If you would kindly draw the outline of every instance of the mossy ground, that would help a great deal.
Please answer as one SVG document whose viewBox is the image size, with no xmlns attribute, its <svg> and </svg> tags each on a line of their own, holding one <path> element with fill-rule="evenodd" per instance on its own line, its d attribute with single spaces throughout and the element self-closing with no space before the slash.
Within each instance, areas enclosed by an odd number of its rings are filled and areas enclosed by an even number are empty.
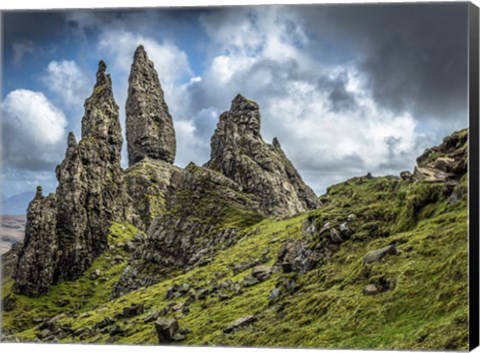
<svg viewBox="0 0 480 353">
<path fill-rule="evenodd" d="M 321 209 L 284 220 L 267 219 L 245 229 L 246 236 L 235 245 L 219 252 L 212 262 L 146 288 L 141 288 L 114 300 L 108 300 L 111 289 L 127 262 L 108 267 L 108 258 L 123 250 L 116 248 L 102 255 L 85 275 L 77 281 L 54 286 L 46 296 L 32 299 L 10 293 L 11 281 L 6 280 L 3 295 L 16 298 L 15 310 L 3 313 L 3 329 L 22 340 L 33 341 L 38 330 L 31 320 L 36 317 L 51 317 L 62 312 L 71 311 L 70 315 L 58 321 L 75 329 L 92 326 L 106 317 L 113 318 L 132 303 L 144 303 L 146 312 L 134 318 L 115 320 L 127 332 L 114 341 L 120 344 L 158 344 L 153 323 L 143 322 L 149 312 L 162 309 L 171 303 L 172 299 L 166 299 L 167 289 L 174 284 L 189 283 L 192 287 L 205 288 L 225 280 L 240 281 L 252 270 L 246 270 L 235 275 L 232 271 L 234 264 L 257 259 L 267 252 L 270 259 L 265 265 L 272 265 L 278 252 L 288 239 L 302 237 L 302 226 L 307 219 L 314 219 L 319 228 L 325 223 L 340 224 L 350 213 L 358 216 L 351 224 L 354 233 L 325 264 L 295 278 L 297 285 L 296 291 L 284 291 L 273 305 L 268 301 L 270 292 L 292 274 L 275 272 L 268 280 L 244 289 L 244 294 L 221 301 L 217 293 L 191 303 L 189 313 L 179 318 L 180 327 L 190 329 L 182 345 L 215 345 L 288 347 L 468 350 L 467 216 L 466 195 L 457 203 L 449 200 L 450 187 L 443 184 L 414 183 L 391 178 L 356 178 L 334 186 L 321 198 L 324 204 Z M 388 256 L 370 265 L 363 265 L 363 257 L 368 251 L 396 243 L 400 254 Z M 246 328 L 227 334 L 222 331 L 233 320 L 256 313 L 258 320 Z M 132 226 L 116 224 L 111 229 L 112 244 L 137 233 Z M 389 282 L 389 290 L 374 296 L 363 295 L 364 286 L 379 281 Z M 97 267 L 106 272 L 109 280 L 96 283 L 88 277 Z M 109 333 L 99 333 L 81 342 L 111 343 Z M 66 307 L 59 307 L 54 303 L 66 299 L 70 302 Z M 319 241 L 318 236 L 308 238 L 312 248 Z M 80 338 L 68 337 L 61 342 L 80 342 Z M 186 297 L 179 297 L 175 303 L 185 301 Z"/>
</svg>

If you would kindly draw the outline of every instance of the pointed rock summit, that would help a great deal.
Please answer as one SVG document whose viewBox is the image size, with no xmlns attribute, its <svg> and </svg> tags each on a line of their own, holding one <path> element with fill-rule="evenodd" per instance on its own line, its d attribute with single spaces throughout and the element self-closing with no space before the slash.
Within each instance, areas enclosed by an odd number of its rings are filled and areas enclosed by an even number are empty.
<svg viewBox="0 0 480 353">
<path fill-rule="evenodd" d="M 14 290 L 18 293 L 22 293 L 36 297 L 47 291 L 49 286 L 53 283 L 53 279 L 56 259 L 56 255 L 58 248 L 58 240 L 56 236 L 56 200 L 53 194 L 46 197 L 42 196 L 42 187 L 37 187 L 37 191 L 35 196 L 28 206 L 27 215 L 27 220 L 25 232 L 25 237 L 16 268 Z"/>
<path fill-rule="evenodd" d="M 152 62 L 148 57 L 143 46 L 140 45 L 135 52 L 130 74 L 129 81 L 128 95 L 126 105 L 126 134 L 128 145 L 128 149 L 129 165 L 133 165 L 146 157 L 165 161 L 169 163 L 173 163 L 176 152 L 176 146 L 175 133 L 171 116 L 167 105 L 164 99 L 164 94 L 156 71 Z"/>
<path fill-rule="evenodd" d="M 229 111 L 223 113 L 211 140 L 211 160 L 206 163 L 206 167 L 222 173 L 242 186 L 244 192 L 252 194 L 261 199 L 261 207 L 264 214 L 282 216 L 291 215 L 318 207 L 320 204 L 313 190 L 305 184 L 297 171 L 284 153 L 276 137 L 272 145 L 265 143 L 260 133 L 260 127 L 261 117 L 258 104 L 238 94 L 233 100 Z"/>
</svg>

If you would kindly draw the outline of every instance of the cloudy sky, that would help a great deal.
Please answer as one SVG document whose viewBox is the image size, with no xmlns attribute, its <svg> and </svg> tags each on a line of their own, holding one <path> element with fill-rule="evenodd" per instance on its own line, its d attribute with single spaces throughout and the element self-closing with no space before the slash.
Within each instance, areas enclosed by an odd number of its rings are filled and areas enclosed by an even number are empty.
<svg viewBox="0 0 480 353">
<path fill-rule="evenodd" d="M 98 60 L 104 59 L 112 76 L 115 95 L 124 125 L 128 75 L 134 50 L 138 44 L 143 44 L 158 71 L 176 130 L 178 151 L 175 165 L 184 166 L 191 160 L 200 165 L 208 160 L 210 151 L 209 143 L 220 114 L 228 109 L 234 96 L 240 93 L 258 102 L 261 108 L 263 137 L 268 143 L 276 136 L 305 180 L 321 195 L 329 185 L 369 172 L 375 175 L 396 174 L 403 170 L 412 170 L 417 156 L 427 147 L 438 144 L 445 135 L 467 126 L 467 3 L 438 4 L 272 6 L 190 9 L 163 9 L 135 11 L 99 11 L 11 12 L 3 14 L 3 79 L 2 86 L 3 140 L 3 193 L 6 197 L 34 189 L 40 183 L 48 192 L 56 189 L 55 166 L 63 159 L 68 131 L 74 131 L 79 138 L 84 99 L 92 92 Z M 124 150 L 123 167 L 128 162 Z"/>
</svg>

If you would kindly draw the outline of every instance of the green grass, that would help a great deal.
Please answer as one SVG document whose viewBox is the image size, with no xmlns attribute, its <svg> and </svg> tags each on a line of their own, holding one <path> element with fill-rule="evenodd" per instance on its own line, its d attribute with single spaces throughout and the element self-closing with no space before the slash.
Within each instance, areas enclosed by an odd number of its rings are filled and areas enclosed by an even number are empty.
<svg viewBox="0 0 480 353">
<path fill-rule="evenodd" d="M 260 259 L 265 252 L 270 259 L 264 264 L 273 265 L 277 255 L 288 239 L 302 238 L 302 226 L 307 219 L 313 219 L 319 230 L 327 221 L 336 226 L 344 222 L 348 215 L 354 214 L 358 217 L 349 224 L 354 233 L 325 264 L 302 275 L 275 273 L 266 281 L 244 289 L 243 294 L 221 302 L 217 293 L 191 303 L 188 314 L 179 318 L 180 327 L 192 330 L 180 344 L 191 345 L 223 345 L 273 347 L 466 350 L 468 335 L 467 258 L 467 216 L 466 195 L 459 203 L 450 204 L 445 186 L 439 184 L 415 183 L 389 178 L 356 178 L 331 187 L 322 198 L 324 205 L 321 209 L 284 220 L 266 219 L 252 225 L 254 219 L 242 224 L 243 213 L 224 214 L 219 218 L 245 228 L 240 239 L 235 245 L 219 252 L 208 265 L 170 276 L 158 284 L 131 292 L 114 300 L 109 300 L 109 292 L 125 266 L 126 261 L 112 267 L 105 258 L 123 252 L 119 247 L 99 257 L 90 270 L 79 281 L 55 285 L 47 295 L 36 299 L 16 295 L 17 309 L 4 313 L 3 327 L 23 340 L 33 340 L 38 330 L 30 323 L 33 317 L 53 316 L 69 309 L 78 317 L 71 316 L 60 319 L 58 323 L 69 325 L 74 329 L 93 326 L 107 316 L 113 318 L 131 303 L 144 303 L 146 313 L 129 319 L 115 319 L 128 332 L 114 343 L 133 344 L 158 344 L 153 323 L 144 323 L 143 319 L 152 311 L 164 308 L 173 300 L 164 298 L 168 288 L 174 284 L 187 283 L 196 288 L 208 288 L 228 279 L 239 283 L 251 270 L 233 275 L 233 264 Z M 362 259 L 366 253 L 393 243 L 397 244 L 400 254 L 388 256 L 370 265 L 364 265 Z M 294 292 L 283 291 L 277 302 L 269 306 L 268 297 L 271 290 L 293 276 L 299 288 Z M 111 228 L 110 241 L 114 244 L 132 237 L 137 232 L 132 226 L 116 224 Z M 251 326 L 225 335 L 222 330 L 234 320 L 255 313 L 259 319 Z M 363 295 L 364 286 L 388 280 L 391 289 L 375 296 Z M 63 342 L 110 342 L 109 334 L 99 334 L 82 340 L 68 336 Z M 88 278 L 95 268 L 101 268 L 110 280 L 96 284 Z M 69 298 L 70 304 L 60 309 L 53 303 L 61 298 Z M 308 237 L 311 247 L 320 242 L 322 235 Z M 10 292 L 11 281 L 7 281 L 3 292 L 14 297 Z M 185 301 L 188 297 L 179 297 L 174 303 Z M 26 305 L 32 306 L 29 312 L 24 310 Z M 458 188 L 467 184 L 463 179 Z"/>
</svg>

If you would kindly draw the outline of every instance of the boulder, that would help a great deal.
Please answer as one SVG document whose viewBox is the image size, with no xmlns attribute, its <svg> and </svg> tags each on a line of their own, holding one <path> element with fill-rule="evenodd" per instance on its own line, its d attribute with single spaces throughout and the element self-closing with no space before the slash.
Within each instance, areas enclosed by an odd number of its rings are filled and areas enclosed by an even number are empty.
<svg viewBox="0 0 480 353">
<path fill-rule="evenodd" d="M 402 171 L 400 174 L 400 176 L 402 180 L 406 180 L 408 181 L 412 180 L 413 175 L 412 174 L 410 171 Z"/>
<path fill-rule="evenodd" d="M 156 330 L 159 343 L 170 343 L 176 341 L 180 341 L 186 338 L 184 335 L 180 333 L 180 328 L 177 320 L 170 318 L 160 318 L 155 321 L 155 330 Z"/>
<path fill-rule="evenodd" d="M 379 260 L 385 256 L 388 255 L 395 255 L 399 253 L 395 245 L 390 245 L 380 249 L 374 250 L 369 252 L 365 255 L 363 260 L 364 264 L 370 264 Z"/>
<path fill-rule="evenodd" d="M 121 317 L 125 318 L 129 318 L 140 315 L 141 314 L 144 312 L 144 305 L 140 303 L 138 304 L 133 304 L 128 307 L 123 308 L 122 314 Z"/>
<path fill-rule="evenodd" d="M 243 285 L 247 287 L 252 286 L 259 283 L 260 281 L 256 278 L 251 275 L 248 275 L 244 277 L 243 281 Z"/>
<path fill-rule="evenodd" d="M 281 292 L 280 288 L 275 288 L 270 292 L 268 300 L 271 302 L 275 301 L 279 296 L 280 296 Z"/>
<path fill-rule="evenodd" d="M 260 281 L 263 281 L 269 278 L 271 274 L 272 270 L 272 268 L 268 266 L 256 266 L 252 271 L 251 276 Z"/>
<path fill-rule="evenodd" d="M 223 331 L 225 333 L 231 333 L 238 329 L 243 328 L 249 325 L 250 325 L 258 319 L 255 315 L 250 315 L 236 320 L 228 325 Z"/>
<path fill-rule="evenodd" d="M 379 291 L 375 285 L 373 284 L 369 284 L 364 288 L 363 293 L 366 295 L 375 295 L 379 293 Z"/>
</svg>

